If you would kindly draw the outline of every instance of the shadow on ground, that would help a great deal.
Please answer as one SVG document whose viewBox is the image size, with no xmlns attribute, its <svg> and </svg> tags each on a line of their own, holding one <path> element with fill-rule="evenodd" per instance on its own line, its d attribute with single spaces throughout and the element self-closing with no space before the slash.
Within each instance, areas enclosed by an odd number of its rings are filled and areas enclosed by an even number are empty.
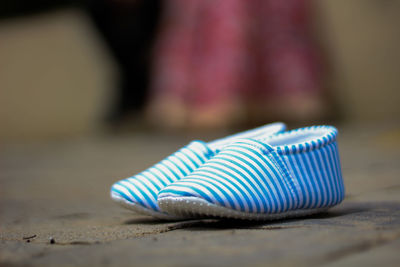
<svg viewBox="0 0 400 267">
<path fill-rule="evenodd" d="M 291 228 L 307 227 L 314 225 L 322 225 L 326 224 L 335 225 L 352 225 L 360 221 L 367 221 L 371 223 L 379 224 L 384 216 L 393 216 L 400 221 L 400 206 L 395 202 L 372 202 L 368 203 L 350 202 L 346 202 L 337 207 L 322 213 L 313 215 L 294 218 L 270 221 L 248 221 L 237 219 L 221 219 L 217 218 L 197 219 L 183 221 L 168 221 L 149 218 L 144 218 L 128 220 L 122 223 L 127 225 L 142 224 L 148 225 L 167 224 L 173 223 L 168 230 L 174 230 L 179 229 L 191 231 L 225 230 L 228 229 L 264 229 L 275 230 Z"/>
</svg>

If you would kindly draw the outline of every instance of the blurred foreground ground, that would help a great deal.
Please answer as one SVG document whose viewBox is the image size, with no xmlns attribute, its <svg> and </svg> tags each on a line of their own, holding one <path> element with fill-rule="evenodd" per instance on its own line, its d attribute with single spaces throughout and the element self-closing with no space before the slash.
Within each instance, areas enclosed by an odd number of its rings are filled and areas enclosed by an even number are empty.
<svg viewBox="0 0 400 267">
<path fill-rule="evenodd" d="M 113 182 L 146 168 L 186 143 L 191 137 L 184 138 L 141 134 L 130 137 L 100 137 L 63 142 L 22 145 L 5 145 L 1 150 L 0 171 L 0 265 L 64 266 L 69 265 L 91 266 L 160 264 L 173 266 L 204 265 L 296 265 L 342 264 L 364 266 L 379 264 L 394 266 L 399 263 L 400 235 L 400 129 L 396 124 L 389 125 L 347 126 L 339 127 L 341 133 L 339 142 L 347 195 L 343 204 L 323 214 L 290 220 L 267 222 L 254 222 L 211 220 L 203 220 L 172 222 L 157 221 L 147 217 L 136 215 L 113 204 L 109 197 L 109 187 Z M 50 244 L 50 237 L 55 239 L 55 244 Z"/>
</svg>

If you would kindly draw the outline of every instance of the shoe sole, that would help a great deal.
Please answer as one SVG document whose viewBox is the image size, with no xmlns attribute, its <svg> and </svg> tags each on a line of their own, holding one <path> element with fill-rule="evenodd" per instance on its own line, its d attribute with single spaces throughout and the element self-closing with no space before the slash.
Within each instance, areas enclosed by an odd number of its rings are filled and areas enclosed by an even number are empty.
<svg viewBox="0 0 400 267">
<path fill-rule="evenodd" d="M 128 201 L 124 198 L 118 195 L 116 195 L 112 194 L 111 197 L 113 201 L 114 201 L 121 206 L 134 212 L 138 214 L 150 216 L 154 217 L 158 219 L 167 220 L 182 220 L 182 218 L 177 218 L 179 217 L 169 215 L 165 213 L 155 211 L 151 209 L 146 208 L 141 205 Z"/>
<path fill-rule="evenodd" d="M 277 214 L 262 214 L 248 213 L 234 210 L 210 203 L 203 199 L 195 197 L 165 197 L 158 200 L 158 204 L 161 209 L 166 212 L 178 216 L 187 218 L 210 217 L 215 217 L 236 219 L 249 220 L 275 220 L 287 218 L 301 217 L 326 211 L 329 207 L 313 209 L 299 210 L 288 211 Z"/>
</svg>

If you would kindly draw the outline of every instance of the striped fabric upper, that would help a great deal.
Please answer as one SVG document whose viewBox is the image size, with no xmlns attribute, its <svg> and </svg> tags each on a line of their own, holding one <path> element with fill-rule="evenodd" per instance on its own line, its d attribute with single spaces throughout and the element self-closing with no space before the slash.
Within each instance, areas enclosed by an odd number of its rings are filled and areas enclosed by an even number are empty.
<svg viewBox="0 0 400 267">
<path fill-rule="evenodd" d="M 166 212 L 179 212 L 180 199 L 200 199 L 215 205 L 246 214 L 277 214 L 302 209 L 316 209 L 333 206 L 341 202 L 344 197 L 344 188 L 336 140 L 337 130 L 330 126 L 313 126 L 275 135 L 262 139 L 241 139 L 225 147 L 214 157 L 208 161 L 195 171 L 181 180 L 172 184 L 161 190 L 158 196 L 159 203 L 164 211 L 163 201 L 172 200 L 167 207 Z"/>
<path fill-rule="evenodd" d="M 267 125 L 248 131 L 234 135 L 208 143 L 201 141 L 194 141 L 148 169 L 138 174 L 115 183 L 111 188 L 111 195 L 112 199 L 132 209 L 137 212 L 162 218 L 168 218 L 167 214 L 161 212 L 157 202 L 157 196 L 160 190 L 168 185 L 185 177 L 200 167 L 207 161 L 218 153 L 221 149 L 239 138 L 248 137 L 259 139 L 268 137 L 272 134 L 282 132 L 286 126 L 281 123 L 275 123 Z"/>
<path fill-rule="evenodd" d="M 118 194 L 129 201 L 135 202 L 146 208 L 159 211 L 157 204 L 157 195 L 160 189 L 173 182 L 178 180 L 192 172 L 215 154 L 203 141 L 193 141 L 188 145 L 179 150 L 165 159 L 146 170 L 136 175 L 120 181 L 113 185 L 112 189 L 112 194 Z"/>
</svg>

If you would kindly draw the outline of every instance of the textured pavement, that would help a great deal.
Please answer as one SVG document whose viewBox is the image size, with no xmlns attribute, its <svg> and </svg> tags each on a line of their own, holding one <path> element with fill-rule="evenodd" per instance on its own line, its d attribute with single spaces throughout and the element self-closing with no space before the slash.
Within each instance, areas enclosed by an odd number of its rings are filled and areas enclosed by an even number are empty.
<svg viewBox="0 0 400 267">
<path fill-rule="evenodd" d="M 327 265 L 370 266 L 378 265 L 397 266 L 400 261 L 400 171 L 400 128 L 393 123 L 378 127 L 364 125 L 340 127 L 339 145 L 346 188 L 346 197 L 343 203 L 327 212 L 309 217 L 269 222 L 252 222 L 229 220 L 200 220 L 169 222 L 153 220 L 149 217 L 136 215 L 115 205 L 109 198 L 109 186 L 118 179 L 129 176 L 150 166 L 188 142 L 192 137 L 173 137 L 139 133 L 132 136 L 101 136 L 70 140 L 23 144 L 3 144 L 0 150 L 0 266 L 69 266 L 73 265 L 88 266 L 123 266 L 142 265 L 197 266 L 207 265 L 230 266 L 252 265 L 309 266 Z"/>
</svg>

